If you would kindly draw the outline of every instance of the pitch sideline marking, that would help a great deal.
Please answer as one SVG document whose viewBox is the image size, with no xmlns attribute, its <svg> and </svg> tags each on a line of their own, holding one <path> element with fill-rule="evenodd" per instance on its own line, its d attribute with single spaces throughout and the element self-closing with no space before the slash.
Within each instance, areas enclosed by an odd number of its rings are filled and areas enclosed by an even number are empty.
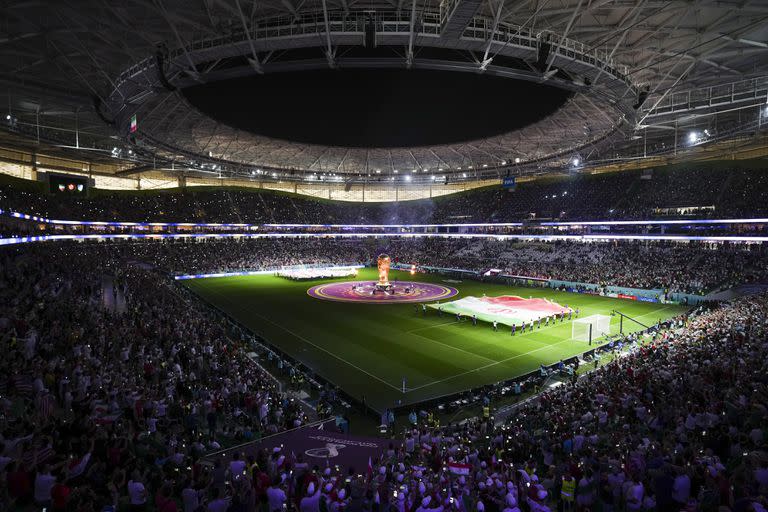
<svg viewBox="0 0 768 512">
<path fill-rule="evenodd" d="M 428 326 L 423 327 L 404 332 L 408 333 L 435 328 L 443 327 L 450 325 L 458 325 L 459 322 L 455 321 L 451 321 L 444 323 Z M 546 326 L 542 328 L 538 327 L 534 332 L 538 331 L 539 332 L 555 328 L 558 324 L 554 321 L 552 325 Z M 527 336 L 533 333 L 531 331 L 526 333 L 522 333 L 521 336 Z M 504 324 L 499 324 L 508 328 L 511 328 L 511 326 Z M 539 342 L 538 340 L 532 339 L 530 340 L 534 341 Z M 492 324 L 489 322 L 485 322 L 489 325 Z M 562 325 L 566 322 L 561 322 L 560 325 Z"/>
<path fill-rule="evenodd" d="M 411 332 L 412 335 L 443 346 L 447 348 L 453 349 L 476 357 L 488 361 L 492 361 L 494 360 L 479 354 L 468 351 L 458 347 L 443 343 L 438 340 L 432 339 L 422 335 Z"/>
<path fill-rule="evenodd" d="M 440 324 L 420 328 L 409 331 L 403 331 L 405 332 L 447 347 L 490 361 L 495 362 L 495 360 L 485 356 L 478 354 L 450 345 L 446 344 L 434 339 L 418 334 L 414 334 L 415 331 L 424 330 L 432 328 L 437 328 L 442 326 L 457 325 L 459 322 L 452 321 Z M 545 346 L 539 348 L 545 348 L 553 345 L 533 338 L 528 338 L 527 341 L 533 341 L 537 343 L 545 343 Z M 539 332 L 555 328 L 557 325 L 550 326 L 538 329 Z M 521 333 L 520 336 L 528 336 L 534 333 L 530 332 L 528 333 Z M 420 389 L 418 388 L 433 384 L 429 383 L 412 389 Z M 479 367 L 468 372 L 470 372 L 485 368 L 486 367 Z M 517 354 L 521 356 L 526 354 Z"/>
<path fill-rule="evenodd" d="M 636 319 L 637 318 L 643 318 L 647 316 L 652 315 L 656 313 L 661 311 L 665 311 L 671 308 L 671 306 L 664 306 L 666 307 L 659 308 L 643 314 L 641 315 L 637 315 Z M 633 317 L 627 317 L 631 319 Z"/>
<path fill-rule="evenodd" d="M 401 388 L 395 386 L 379 377 L 333 353 L 322 347 L 293 332 L 289 329 L 255 312 L 249 312 L 252 314 L 280 329 L 288 333 L 298 339 L 320 350 L 375 379 L 393 389 L 399 392 L 403 392 Z M 215 291 L 212 291 L 213 294 L 224 298 L 227 303 L 233 305 L 225 296 Z M 244 313 L 249 313 L 238 305 L 234 307 Z"/>
<path fill-rule="evenodd" d="M 557 346 L 575 339 L 571 337 L 562 341 L 542 347 L 520 354 L 483 366 L 467 371 L 442 379 L 407 390 L 410 391 L 414 391 L 437 384 L 478 371 L 483 370 L 502 363 L 543 350 L 547 348 Z M 639 316 L 640 317 L 647 315 L 653 314 L 659 311 L 670 309 L 670 307 L 664 307 Z"/>
<path fill-rule="evenodd" d="M 413 388 L 408 389 L 407 392 L 414 391 L 450 380 L 459 377 L 495 366 L 511 360 L 543 350 L 547 348 L 556 346 L 573 340 L 573 338 L 569 338 L 559 342 L 542 347 L 498 361 L 493 362 L 487 365 L 479 367 Z M 395 386 L 375 375 L 369 372 L 316 344 L 263 316 L 257 313 L 253 313 L 267 322 L 316 348 L 321 350 L 326 353 L 352 367 L 372 377 L 393 389 L 402 393 L 402 389 Z M 663 307 L 639 316 L 640 317 L 669 309 L 669 307 Z M 226 302 L 231 303 L 220 293 L 213 291 L 214 295 L 224 297 Z M 441 344 L 438 340 L 432 340 L 421 335 L 415 335 Z M 234 306 L 240 311 L 245 312 L 240 306 Z M 491 360 L 482 356 L 472 354 L 485 359 Z M 457 348 L 457 350 L 466 351 Z M 447 325 L 447 323 L 439 325 Z"/>
<path fill-rule="evenodd" d="M 570 338 L 551 344 L 520 354 L 515 355 L 505 359 L 493 362 L 489 364 L 442 379 L 418 387 L 409 389 L 409 391 L 413 391 L 437 384 L 475 372 L 477 372 L 509 361 L 521 357 L 552 347 L 554 347 L 566 342 L 572 341 L 574 338 Z"/>
<path fill-rule="evenodd" d="M 432 339 L 420 334 L 415 334 L 415 331 L 424 330 L 434 328 L 438 328 L 442 326 L 455 325 L 459 323 L 455 321 L 451 321 L 436 325 L 419 328 L 405 332 L 433 342 L 483 359 L 496 363 L 505 361 L 496 361 L 492 359 L 451 345 L 445 344 L 437 340 Z M 463 373 L 448 377 L 444 380 L 476 371 L 489 367 L 490 366 L 482 366 Z M 534 350 L 539 350 L 554 345 L 552 344 L 537 340 L 534 338 L 528 338 L 529 341 L 533 341 L 537 343 L 546 343 L 544 346 Z M 416 387 L 408 389 L 408 391 L 419 389 L 436 383 L 443 382 L 439 380 Z M 538 330 L 539 332 L 555 328 L 558 325 L 552 325 Z M 521 333 L 520 336 L 527 336 L 533 333 Z M 522 354 L 517 354 L 515 357 L 528 354 L 527 352 Z M 563 341 L 569 341 L 574 338 L 571 338 Z"/>
</svg>

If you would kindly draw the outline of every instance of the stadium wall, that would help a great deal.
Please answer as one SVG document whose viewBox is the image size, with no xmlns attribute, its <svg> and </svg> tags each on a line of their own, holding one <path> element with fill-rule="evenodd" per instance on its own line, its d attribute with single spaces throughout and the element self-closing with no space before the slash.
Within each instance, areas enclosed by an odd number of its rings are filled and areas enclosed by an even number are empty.
<svg viewBox="0 0 768 512">
<path fill-rule="evenodd" d="M 103 157 L 91 161 L 81 158 L 40 153 L 32 149 L 20 149 L 16 147 L 0 147 L 0 174 L 33 181 L 37 180 L 38 172 L 63 172 L 93 178 L 95 189 L 135 191 L 207 186 L 263 189 L 334 201 L 367 203 L 405 201 L 433 198 L 490 186 L 500 186 L 500 179 L 469 179 L 445 183 L 439 180 L 429 183 L 376 182 L 348 185 L 343 182 L 295 181 L 261 181 L 250 177 L 234 178 L 224 178 L 171 174 L 167 171 L 153 170 L 135 174 L 129 172 L 136 162 L 129 159 L 112 159 Z M 676 158 L 647 158 L 625 162 L 594 166 L 579 174 L 599 174 L 635 170 L 651 167 L 670 171 L 695 165 L 719 168 L 764 168 L 767 146 L 759 146 L 759 151 L 752 150 L 730 156 L 730 160 L 722 160 L 722 155 L 705 151 L 699 148 L 696 155 L 680 155 Z M 556 180 L 568 180 L 569 173 L 548 173 L 546 177 L 518 176 L 517 182 Z M 121 175 L 120 171 L 129 171 Z"/>
<path fill-rule="evenodd" d="M 553 279 L 548 282 L 549 287 L 558 288 L 563 286 L 571 291 L 577 291 L 579 289 L 591 291 L 596 293 L 600 290 L 604 290 L 606 296 L 617 298 L 623 298 L 633 300 L 660 302 L 666 295 L 666 300 L 671 302 L 682 303 L 693 305 L 700 303 L 706 300 L 705 296 L 693 294 L 680 293 L 676 293 L 665 294 L 664 290 L 660 289 L 643 289 L 613 286 L 601 286 L 596 284 L 567 281 Z"/>
<path fill-rule="evenodd" d="M 663 289 L 643 289 L 614 286 L 602 286 L 597 284 L 576 282 L 553 279 L 547 279 L 527 278 L 523 276 L 511 276 L 503 274 L 492 276 L 483 276 L 482 279 L 497 282 L 508 282 L 513 281 L 521 286 L 558 288 L 563 287 L 574 293 L 591 293 L 598 294 L 602 291 L 605 296 L 650 302 L 659 302 L 665 301 L 682 304 L 695 305 L 707 301 L 707 297 L 695 294 L 677 293 L 665 294 Z M 481 279 L 477 271 L 460 269 L 425 266 L 419 265 L 418 270 L 463 278 L 474 279 Z M 412 265 L 394 263 L 392 268 L 404 271 L 411 270 Z"/>
</svg>

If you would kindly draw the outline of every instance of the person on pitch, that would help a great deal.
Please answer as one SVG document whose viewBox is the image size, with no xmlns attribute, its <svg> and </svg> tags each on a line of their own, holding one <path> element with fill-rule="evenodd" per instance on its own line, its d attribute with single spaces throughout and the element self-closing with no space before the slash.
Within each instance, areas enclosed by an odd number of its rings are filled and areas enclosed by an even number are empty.
<svg viewBox="0 0 768 512">
<path fill-rule="evenodd" d="M 495 319 L 492 323 L 492 327 L 494 332 L 498 331 L 498 325 L 496 320 Z"/>
<path fill-rule="evenodd" d="M 515 335 L 516 325 L 513 323 L 511 326 L 511 336 L 513 336 Z"/>
<path fill-rule="evenodd" d="M 476 314 L 473 314 L 472 319 L 473 326 L 476 326 L 477 324 L 477 319 Z"/>
</svg>

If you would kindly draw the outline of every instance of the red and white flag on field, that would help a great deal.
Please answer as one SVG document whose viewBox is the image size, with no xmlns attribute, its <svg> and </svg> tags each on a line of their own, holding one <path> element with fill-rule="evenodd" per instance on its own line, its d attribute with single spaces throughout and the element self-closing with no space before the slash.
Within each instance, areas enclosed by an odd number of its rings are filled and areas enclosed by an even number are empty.
<svg viewBox="0 0 768 512">
<path fill-rule="evenodd" d="M 444 313 L 457 314 L 467 317 L 477 316 L 481 320 L 489 322 L 494 321 L 507 325 L 526 323 L 539 319 L 568 313 L 570 309 L 544 298 L 534 298 L 526 299 L 516 296 L 482 297 L 469 296 L 458 300 L 444 303 L 438 306 L 430 305 L 433 309 L 439 307 Z"/>
<path fill-rule="evenodd" d="M 454 463 L 449 463 L 448 468 L 451 473 L 459 475 L 469 475 L 471 471 L 472 466 L 470 464 Z"/>
</svg>

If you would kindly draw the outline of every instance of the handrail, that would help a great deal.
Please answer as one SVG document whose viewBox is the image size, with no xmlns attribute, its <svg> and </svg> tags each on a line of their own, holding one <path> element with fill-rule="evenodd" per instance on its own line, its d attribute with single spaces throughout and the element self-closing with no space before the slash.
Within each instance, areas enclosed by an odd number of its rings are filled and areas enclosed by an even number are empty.
<svg viewBox="0 0 768 512">
<path fill-rule="evenodd" d="M 768 98 L 768 76 L 759 77 L 736 81 L 729 83 L 701 87 L 670 93 L 653 108 L 649 110 L 648 117 L 671 114 L 678 112 L 731 104 L 752 100 L 760 100 L 765 102 Z"/>
<path fill-rule="evenodd" d="M 588 48 L 585 44 L 549 31 L 535 33 L 528 28 L 513 23 L 499 22 L 496 32 L 492 32 L 493 20 L 485 16 L 474 16 L 464 30 L 463 38 L 475 39 L 480 37 L 486 40 L 491 38 L 499 43 L 516 45 L 535 49 L 542 34 L 547 33 L 557 55 L 591 65 L 624 82 L 629 83 L 627 66 L 616 63 L 606 50 Z M 242 27 L 224 35 L 195 40 L 185 46 L 172 49 L 168 55 L 172 60 L 189 52 L 224 47 L 246 42 L 250 39 L 257 41 L 322 34 L 327 30 L 322 11 L 305 12 L 298 16 L 278 16 L 259 20 L 248 34 Z M 373 17 L 377 34 L 383 35 L 400 34 L 409 34 L 411 29 L 407 13 L 394 10 L 328 12 L 328 26 L 333 34 L 364 35 L 367 22 Z M 426 9 L 421 12 L 417 36 L 439 36 L 451 12 L 458 0 L 444 0 L 437 9 Z M 123 71 L 115 81 L 116 89 L 139 74 L 156 65 L 154 56 L 149 56 Z"/>
</svg>

